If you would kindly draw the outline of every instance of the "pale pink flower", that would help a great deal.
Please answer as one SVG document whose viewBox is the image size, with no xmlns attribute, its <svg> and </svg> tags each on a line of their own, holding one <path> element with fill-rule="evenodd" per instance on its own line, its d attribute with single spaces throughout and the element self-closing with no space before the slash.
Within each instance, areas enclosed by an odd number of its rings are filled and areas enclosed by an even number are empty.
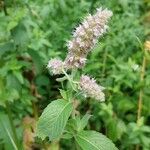
<svg viewBox="0 0 150 150">
<path fill-rule="evenodd" d="M 69 41 L 67 45 L 68 47 L 68 54 L 65 61 L 66 66 L 69 65 L 70 67 L 67 68 L 74 68 L 76 66 L 79 68 L 83 67 L 85 63 L 86 62 L 84 60 L 84 64 L 80 65 L 80 61 L 79 57 L 84 58 L 86 61 L 86 58 L 88 54 L 92 49 L 95 45 L 99 38 L 100 37 L 106 32 L 108 27 L 107 24 L 107 23 L 109 19 L 112 15 L 112 12 L 106 9 L 99 8 L 97 11 L 94 15 L 89 14 L 83 21 L 76 29 L 73 33 L 72 38 L 73 39 Z M 72 67 L 68 64 L 69 60 L 70 60 L 69 57 L 73 57 L 72 66 Z M 74 64 L 78 64 L 78 65 L 74 65 Z"/>
<path fill-rule="evenodd" d="M 80 79 L 79 85 L 81 90 L 87 97 L 90 97 L 100 101 L 104 101 L 105 100 L 105 96 L 103 92 L 104 88 L 104 87 L 98 85 L 94 79 L 89 77 L 90 76 L 84 75 L 82 75 Z"/>
<path fill-rule="evenodd" d="M 65 61 L 64 65 L 65 63 L 65 69 L 78 68 L 79 68 L 83 67 L 86 61 L 86 58 L 82 57 L 83 56 L 79 57 L 75 56 L 76 55 L 68 54 L 65 60 Z"/>
<path fill-rule="evenodd" d="M 55 75 L 58 74 L 62 74 L 63 72 L 62 71 L 64 67 L 64 63 L 59 59 L 53 58 L 55 59 L 51 59 L 48 63 L 47 67 L 50 71 L 51 73 Z"/>
</svg>

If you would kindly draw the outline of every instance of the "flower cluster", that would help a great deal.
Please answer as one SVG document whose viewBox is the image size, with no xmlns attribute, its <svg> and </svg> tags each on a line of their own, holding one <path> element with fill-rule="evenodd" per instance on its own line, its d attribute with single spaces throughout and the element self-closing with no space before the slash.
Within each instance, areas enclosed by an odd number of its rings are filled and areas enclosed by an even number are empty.
<svg viewBox="0 0 150 150">
<path fill-rule="evenodd" d="M 97 100 L 103 101 L 105 100 L 105 96 L 103 92 L 104 88 L 104 87 L 98 85 L 94 79 L 92 77 L 92 80 L 89 76 L 85 75 L 82 75 L 79 83 L 81 89 L 86 95 L 87 96 L 93 98 L 95 98 Z"/>
<path fill-rule="evenodd" d="M 65 63 L 68 68 L 73 68 L 75 67 L 80 68 L 85 65 L 87 55 L 91 50 L 97 42 L 99 37 L 103 35 L 106 31 L 108 27 L 107 25 L 108 19 L 112 16 L 112 12 L 106 9 L 98 8 L 96 14 L 92 16 L 91 14 L 88 15 L 78 27 L 77 27 L 72 36 L 73 37 L 72 40 L 68 41 L 68 45 L 67 43 L 68 49 L 68 54 L 65 60 Z"/>
<path fill-rule="evenodd" d="M 62 61 L 58 59 L 54 58 L 55 59 L 51 59 L 48 63 L 47 67 L 50 71 L 53 75 L 54 73 L 54 75 L 63 73 L 64 64 L 63 61 Z"/>
<path fill-rule="evenodd" d="M 89 14 L 83 21 L 76 29 L 73 33 L 72 38 L 67 44 L 68 49 L 68 53 L 64 62 L 60 60 L 55 58 L 50 60 L 47 66 L 52 73 L 52 74 L 56 75 L 57 74 L 62 74 L 64 73 L 65 75 L 68 73 L 63 72 L 69 69 L 80 68 L 81 68 L 85 65 L 87 56 L 89 52 L 90 52 L 97 42 L 99 38 L 100 37 L 106 32 L 107 28 L 108 28 L 107 23 L 109 19 L 112 15 L 112 13 L 110 10 L 99 8 L 94 15 Z M 94 79 L 92 77 L 92 80 L 89 76 L 83 75 L 82 74 L 79 84 L 81 91 L 83 91 L 86 96 L 93 98 L 100 101 L 104 101 L 105 100 L 105 96 L 103 92 L 103 87 L 98 85 Z M 149 45 L 149 44 L 150 43 L 146 44 Z"/>
<path fill-rule="evenodd" d="M 69 69 L 76 68 L 80 68 L 84 66 L 86 62 L 86 58 L 88 54 L 97 42 L 100 36 L 101 36 L 105 33 L 107 28 L 108 28 L 107 24 L 108 20 L 112 15 L 112 13 L 110 10 L 99 8 L 93 17 L 90 13 L 86 18 L 85 18 L 81 24 L 77 27 L 72 36 L 72 40 L 68 41 L 67 48 L 68 46 L 68 53 L 64 63 L 62 61 L 54 59 L 49 61 L 48 67 L 52 69 L 52 73 L 54 74 L 58 74 L 62 73 L 61 69 L 62 65 L 66 70 Z"/>
</svg>

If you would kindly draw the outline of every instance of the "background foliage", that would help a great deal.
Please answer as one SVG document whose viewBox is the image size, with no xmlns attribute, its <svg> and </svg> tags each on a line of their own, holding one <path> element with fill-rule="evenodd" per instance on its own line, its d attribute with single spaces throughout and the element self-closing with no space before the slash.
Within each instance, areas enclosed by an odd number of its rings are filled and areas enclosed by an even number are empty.
<svg viewBox="0 0 150 150">
<path fill-rule="evenodd" d="M 83 71 L 86 74 L 92 74 L 106 89 L 106 103 L 97 103 L 91 99 L 82 102 L 82 107 L 78 108 L 81 112 L 83 111 L 93 112 L 90 121 L 88 125 L 88 129 L 93 129 L 101 132 L 108 136 L 116 145 L 121 150 L 130 150 L 135 149 L 135 145 L 139 144 L 142 150 L 150 150 L 150 127 L 148 126 L 150 122 L 150 78 L 149 55 L 148 58 L 144 81 L 140 83 L 140 71 L 144 54 L 141 48 L 146 40 L 150 39 L 150 2 L 147 0 L 83 0 L 35 0 L 1 0 L 0 3 L 0 149 L 4 149 L 9 150 L 14 149 L 13 141 L 17 140 L 13 136 L 11 126 L 8 118 L 9 110 L 7 106 L 9 106 L 11 113 L 17 132 L 18 139 L 20 139 L 19 144 L 27 148 L 39 148 L 44 147 L 57 149 L 59 146 L 62 149 L 68 149 L 72 148 L 72 141 L 68 142 L 65 139 L 59 143 L 50 143 L 42 144 L 40 140 L 33 138 L 35 126 L 33 125 L 44 108 L 53 100 L 59 98 L 58 89 L 62 86 L 53 79 L 57 77 L 50 76 L 46 68 L 47 61 L 53 57 L 59 57 L 63 59 L 67 51 L 66 42 L 70 37 L 73 30 L 88 12 L 94 12 L 97 7 L 106 7 L 112 10 L 114 14 L 110 24 L 109 32 L 101 41 L 89 56 L 90 60 Z M 143 99 L 142 116 L 140 120 L 139 127 L 136 122 L 137 118 L 138 100 L 139 92 L 142 87 L 144 94 Z"/>
</svg>

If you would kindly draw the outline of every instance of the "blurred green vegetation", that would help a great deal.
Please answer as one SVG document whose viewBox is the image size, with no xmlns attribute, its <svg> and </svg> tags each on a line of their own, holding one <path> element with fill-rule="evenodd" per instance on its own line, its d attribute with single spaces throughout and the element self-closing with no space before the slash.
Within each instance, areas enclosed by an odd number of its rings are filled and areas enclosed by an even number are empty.
<svg viewBox="0 0 150 150">
<path fill-rule="evenodd" d="M 34 139 L 29 145 L 25 140 L 26 134 L 35 130 L 26 132 L 24 124 L 30 124 L 30 120 L 36 120 L 48 103 L 57 98 L 58 98 L 58 89 L 62 86 L 54 80 L 57 77 L 50 76 L 46 68 L 48 60 L 53 57 L 59 57 L 63 59 L 67 53 L 66 42 L 71 36 L 72 31 L 89 12 L 93 13 L 97 7 L 106 7 L 113 11 L 113 17 L 109 25 L 109 32 L 103 37 L 89 56 L 86 67 L 81 72 L 85 74 L 91 74 L 102 85 L 106 88 L 106 103 L 100 103 L 96 102 L 91 99 L 82 102 L 82 106 L 79 108 L 81 112 L 84 110 L 91 111 L 93 116 L 87 128 L 99 131 L 107 135 L 116 145 L 121 150 L 131 150 L 135 149 L 135 145 L 139 145 L 141 150 L 149 150 L 150 148 L 150 69 L 150 56 L 148 52 L 146 56 L 147 63 L 144 81 L 140 81 L 142 62 L 144 56 L 143 47 L 145 41 L 150 39 L 150 0 L 58 0 L 1 0 L 0 3 L 0 149 L 11 150 L 15 149 L 15 138 L 9 121 L 12 116 L 20 145 L 39 149 L 43 146 L 38 139 Z M 142 116 L 140 120 L 139 127 L 136 122 L 137 118 L 138 101 L 140 89 L 143 89 L 143 97 Z M 50 146 L 55 148 L 60 146 L 62 150 L 72 149 L 72 141 L 68 142 L 64 140 L 60 143 L 50 144 Z M 25 119 L 28 115 L 31 118 Z M 11 114 L 8 115 L 10 108 Z"/>
</svg>

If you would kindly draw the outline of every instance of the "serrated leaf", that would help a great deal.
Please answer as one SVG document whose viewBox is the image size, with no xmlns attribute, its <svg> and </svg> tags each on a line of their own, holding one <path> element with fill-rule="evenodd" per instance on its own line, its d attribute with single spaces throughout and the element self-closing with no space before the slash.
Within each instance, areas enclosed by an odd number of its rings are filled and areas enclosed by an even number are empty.
<svg viewBox="0 0 150 150">
<path fill-rule="evenodd" d="M 41 138 L 43 141 L 48 136 L 50 141 L 55 139 L 59 138 L 62 134 L 66 125 L 68 119 L 72 111 L 73 107 L 72 103 L 70 102 L 68 102 L 62 99 L 60 99 L 52 102 L 47 106 L 39 119 L 37 126 L 37 136 Z"/>
<path fill-rule="evenodd" d="M 76 141 L 83 150 L 118 150 L 112 142 L 111 140 L 110 140 L 105 136 L 100 133 L 99 133 L 95 131 L 82 131 L 78 133 L 75 137 L 75 139 Z"/>
</svg>

